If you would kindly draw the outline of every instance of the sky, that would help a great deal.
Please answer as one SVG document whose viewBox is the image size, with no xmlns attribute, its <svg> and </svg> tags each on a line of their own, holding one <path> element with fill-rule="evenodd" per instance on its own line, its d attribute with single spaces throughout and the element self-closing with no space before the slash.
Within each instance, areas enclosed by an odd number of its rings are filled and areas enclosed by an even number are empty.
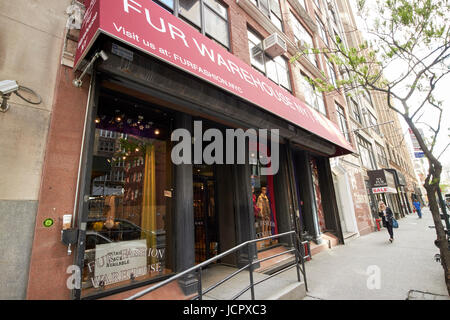
<svg viewBox="0 0 450 320">
<path fill-rule="evenodd" d="M 435 99 L 443 101 L 443 107 L 444 111 L 441 124 L 441 130 L 439 134 L 434 154 L 439 155 L 445 148 L 450 141 L 450 89 L 450 75 L 447 75 L 438 85 L 435 90 Z M 426 109 L 425 113 L 420 120 L 421 122 L 425 122 L 434 127 L 436 127 L 438 114 L 437 110 L 431 107 Z M 363 30 L 366 30 L 366 24 L 362 18 L 357 15 L 357 10 L 356 6 L 357 0 L 350 0 L 358 26 L 365 38 L 369 35 Z M 389 80 L 389 75 L 399 74 L 405 69 L 399 64 L 389 66 L 386 70 L 385 75 Z M 443 165 L 446 169 L 450 170 L 450 146 L 441 157 L 440 160 Z M 416 126 L 423 129 L 425 136 L 433 134 L 427 126 L 419 124 Z M 407 132 L 408 126 L 404 120 L 400 118 L 403 128 L 403 132 Z M 412 143 L 408 134 L 405 140 L 412 151 Z"/>
</svg>

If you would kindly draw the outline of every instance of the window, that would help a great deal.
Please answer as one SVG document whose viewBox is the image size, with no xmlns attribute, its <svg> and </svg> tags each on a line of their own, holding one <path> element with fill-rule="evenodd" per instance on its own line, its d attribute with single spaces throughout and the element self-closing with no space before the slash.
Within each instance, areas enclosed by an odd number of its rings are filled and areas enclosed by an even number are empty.
<svg viewBox="0 0 450 320">
<path fill-rule="evenodd" d="M 288 63 L 286 59 L 280 56 L 278 56 L 272 60 L 267 58 L 266 65 L 267 75 L 269 79 L 289 90 L 291 89 L 289 76 L 289 72 Z"/>
<path fill-rule="evenodd" d="M 171 262 L 167 259 L 170 249 L 165 243 L 170 234 L 167 229 L 172 199 L 165 196 L 165 190 L 172 190 L 172 165 L 170 159 L 170 132 L 172 115 L 148 105 L 140 106 L 129 97 L 121 97 L 113 93 L 102 90 L 99 99 L 95 131 L 93 152 L 89 155 L 92 167 L 88 180 L 90 184 L 87 207 L 86 236 L 82 275 L 82 297 L 88 296 L 115 289 L 119 286 L 126 286 L 157 279 L 172 272 Z M 112 141 L 116 148 L 101 148 L 101 142 L 105 139 Z M 121 107 L 111 108 L 113 104 Z"/>
<path fill-rule="evenodd" d="M 309 49 L 313 49 L 314 47 L 313 37 L 310 34 L 303 26 L 300 22 L 291 11 L 290 13 L 290 19 L 292 26 L 296 42 L 302 42 L 304 43 L 306 48 Z M 311 62 L 317 66 L 317 61 L 314 54 L 308 54 L 307 57 Z"/>
<path fill-rule="evenodd" d="M 155 2 L 161 5 L 165 8 L 171 9 L 172 10 L 168 10 L 172 12 L 174 8 L 174 1 L 177 1 L 175 0 L 156 0 Z"/>
<path fill-rule="evenodd" d="M 301 78 L 300 80 L 301 84 L 301 88 L 304 93 L 306 102 L 309 106 L 315 109 L 320 112 L 324 115 L 326 116 L 326 110 L 323 97 L 323 93 L 317 92 L 315 86 L 313 85 L 307 80 L 310 78 L 303 73 L 301 73 Z"/>
<path fill-rule="evenodd" d="M 352 98 L 350 98 L 350 103 L 352 110 L 352 114 L 355 119 L 358 123 L 362 124 L 362 119 L 358 103 Z"/>
<path fill-rule="evenodd" d="M 290 16 L 292 23 L 293 30 L 295 39 L 298 41 L 302 41 L 306 43 L 306 45 L 310 48 L 314 48 L 313 38 L 300 22 L 295 16 L 292 12 L 290 12 Z"/>
<path fill-rule="evenodd" d="M 363 166 L 367 168 L 372 170 L 376 170 L 376 164 L 371 144 L 366 140 L 360 136 L 358 134 L 357 139 L 358 145 L 361 158 Z"/>
<path fill-rule="evenodd" d="M 201 29 L 201 1 L 199 0 L 178 0 L 179 2 L 179 15 L 190 22 L 195 26 Z"/>
<path fill-rule="evenodd" d="M 252 190 L 253 210 L 255 222 L 255 238 L 259 239 L 279 234 L 278 225 L 279 218 L 277 215 L 277 208 L 276 204 L 279 199 L 277 198 L 280 191 L 279 190 L 284 188 L 280 184 L 282 180 L 277 180 L 274 175 L 268 175 L 263 173 L 262 169 L 268 170 L 268 167 L 262 163 L 267 163 L 268 160 L 266 156 L 270 153 L 270 149 L 268 145 L 264 146 L 258 143 L 259 144 L 252 145 L 249 150 L 250 154 L 250 182 Z M 278 244 L 278 239 L 273 239 L 273 242 L 262 241 L 257 244 L 258 251 L 270 245 Z"/>
<path fill-rule="evenodd" d="M 287 60 L 283 56 L 279 56 L 273 59 L 268 56 L 264 52 L 262 48 L 262 43 L 263 39 L 253 32 L 248 29 L 248 34 L 249 48 L 252 66 L 253 66 L 257 69 L 263 73 L 270 79 L 279 85 L 282 86 L 288 90 L 291 90 L 291 86 L 290 81 L 288 64 Z"/>
<path fill-rule="evenodd" d="M 376 150 L 378 157 L 378 159 L 379 163 L 386 167 L 388 166 L 388 162 L 387 160 L 386 153 L 383 147 L 377 143 L 376 144 Z"/>
<path fill-rule="evenodd" d="M 333 65 L 330 60 L 327 59 L 327 68 L 329 79 L 332 85 L 336 88 L 337 88 L 337 78 L 334 66 Z"/>
<path fill-rule="evenodd" d="M 368 111 L 367 115 L 369 126 L 379 135 L 380 135 L 380 131 L 377 121 L 376 117 L 369 111 Z"/>
<path fill-rule="evenodd" d="M 170 12 L 175 12 L 174 15 L 178 16 L 196 28 L 201 32 L 210 38 L 226 48 L 229 49 L 230 45 L 229 41 L 228 12 L 226 7 L 216 0 L 156 0 L 154 1 Z M 174 11 L 176 5 L 175 1 L 178 1 L 178 12 Z"/>
<path fill-rule="evenodd" d="M 336 26 L 338 25 L 338 22 L 336 13 L 333 7 L 331 5 L 328 7 L 330 18 L 331 16 L 331 19 Z"/>
<path fill-rule="evenodd" d="M 258 37 L 254 32 L 248 31 L 248 37 L 250 54 L 251 62 L 252 66 L 253 66 L 262 72 L 265 73 L 265 66 L 264 57 L 265 55 L 263 49 L 262 38 Z"/>
<path fill-rule="evenodd" d="M 324 25 L 318 16 L 316 16 L 316 19 L 318 27 L 319 34 L 321 38 L 326 44 L 328 47 L 329 45 L 329 43 L 326 30 Z"/>
<path fill-rule="evenodd" d="M 277 27 L 282 31 L 283 31 L 282 22 L 282 16 L 280 7 L 279 0 L 251 0 L 251 1 L 255 6 L 259 8 L 261 12 L 269 18 L 274 24 Z"/>
<path fill-rule="evenodd" d="M 207 36 L 216 40 L 221 44 L 227 48 L 229 48 L 229 41 L 228 18 L 228 13 L 226 8 L 216 0 L 204 0 L 205 6 L 205 32 Z"/>
<path fill-rule="evenodd" d="M 347 120 L 345 116 L 344 108 L 338 104 L 336 102 L 336 107 L 338 122 L 339 127 L 344 135 L 347 141 L 350 141 L 349 131 L 348 129 Z"/>
<path fill-rule="evenodd" d="M 391 161 L 392 161 L 392 159 L 391 150 L 389 146 L 387 144 L 388 155 L 387 153 L 388 157 L 388 160 Z"/>
</svg>

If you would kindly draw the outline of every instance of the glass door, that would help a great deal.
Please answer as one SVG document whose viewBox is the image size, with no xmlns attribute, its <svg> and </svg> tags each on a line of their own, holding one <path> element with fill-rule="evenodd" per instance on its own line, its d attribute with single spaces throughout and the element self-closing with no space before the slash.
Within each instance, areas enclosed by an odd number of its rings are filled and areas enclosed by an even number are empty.
<svg viewBox="0 0 450 320">
<path fill-rule="evenodd" d="M 218 254 L 219 249 L 218 222 L 216 211 L 216 197 L 214 176 L 212 170 L 205 171 L 196 168 L 194 174 L 193 192 L 194 198 L 194 214 L 195 236 L 195 242 L 196 264 L 200 263 Z"/>
</svg>

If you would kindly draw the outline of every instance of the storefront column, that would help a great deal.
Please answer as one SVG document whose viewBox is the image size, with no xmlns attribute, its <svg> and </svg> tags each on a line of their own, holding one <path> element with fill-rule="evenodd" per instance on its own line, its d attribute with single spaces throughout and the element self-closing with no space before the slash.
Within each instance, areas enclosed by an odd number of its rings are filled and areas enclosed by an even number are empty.
<svg viewBox="0 0 450 320">
<path fill-rule="evenodd" d="M 193 198 L 193 168 L 192 164 L 180 164 L 175 167 L 175 210 L 174 214 L 175 248 L 175 272 L 181 272 L 195 265 L 195 232 L 194 221 Z M 185 294 L 189 295 L 196 292 L 197 288 L 197 280 L 194 274 L 190 274 L 180 279 L 179 283 Z M 192 117 L 185 114 L 177 114 L 175 121 L 175 129 L 185 129 L 192 133 Z"/>
<path fill-rule="evenodd" d="M 234 196 L 235 206 L 236 236 L 236 243 L 237 245 L 247 241 L 255 239 L 256 234 L 255 227 L 255 221 L 253 213 L 252 195 L 250 178 L 251 174 L 250 166 L 247 162 L 245 165 L 235 165 L 233 168 L 234 188 L 235 192 Z M 256 259 L 256 244 L 249 246 L 250 252 L 247 247 L 243 248 L 239 253 L 237 260 L 238 267 L 241 268 L 249 263 L 249 257 L 253 255 L 253 259 Z"/>
<path fill-rule="evenodd" d="M 298 196 L 298 192 L 297 187 L 295 181 L 295 177 L 294 158 L 292 149 L 290 141 L 287 141 L 286 144 L 287 171 L 290 192 L 292 200 L 292 204 L 293 208 L 292 209 L 294 214 L 293 217 L 293 226 L 299 237 L 303 242 L 302 235 L 302 231 L 304 227 L 302 224 L 300 217 L 300 200 Z"/>
<path fill-rule="evenodd" d="M 292 231 L 294 229 L 293 224 L 293 208 L 292 197 L 290 192 L 287 157 L 286 146 L 284 145 L 280 145 L 279 156 L 279 161 L 280 165 L 278 173 L 274 177 L 274 185 L 277 186 L 274 191 L 276 200 L 276 206 L 278 229 L 278 233 L 283 233 Z M 292 244 L 292 236 L 288 236 L 280 238 L 280 242 L 288 244 L 290 247 Z"/>
</svg>

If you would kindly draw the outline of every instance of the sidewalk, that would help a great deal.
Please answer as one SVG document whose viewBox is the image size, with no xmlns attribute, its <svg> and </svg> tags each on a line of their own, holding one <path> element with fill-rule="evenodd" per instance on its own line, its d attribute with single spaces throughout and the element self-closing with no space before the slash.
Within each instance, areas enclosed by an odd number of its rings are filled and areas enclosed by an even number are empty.
<svg viewBox="0 0 450 320">
<path fill-rule="evenodd" d="M 426 207 L 423 211 L 423 219 L 419 220 L 417 214 L 412 214 L 400 220 L 398 229 L 394 229 L 394 243 L 388 243 L 388 233 L 386 229 L 358 238 L 346 244 L 315 255 L 312 260 L 306 263 L 306 271 L 309 291 L 305 300 L 321 299 L 330 300 L 353 300 L 357 299 L 368 300 L 392 299 L 396 300 L 415 299 L 449 299 L 444 281 L 444 276 L 442 266 L 434 260 L 434 255 L 438 253 L 438 249 L 434 245 L 436 234 L 434 228 L 428 228 L 434 224 L 430 212 Z M 369 289 L 367 283 L 370 276 L 374 274 L 375 269 L 380 271 L 380 284 L 379 289 Z"/>
</svg>

